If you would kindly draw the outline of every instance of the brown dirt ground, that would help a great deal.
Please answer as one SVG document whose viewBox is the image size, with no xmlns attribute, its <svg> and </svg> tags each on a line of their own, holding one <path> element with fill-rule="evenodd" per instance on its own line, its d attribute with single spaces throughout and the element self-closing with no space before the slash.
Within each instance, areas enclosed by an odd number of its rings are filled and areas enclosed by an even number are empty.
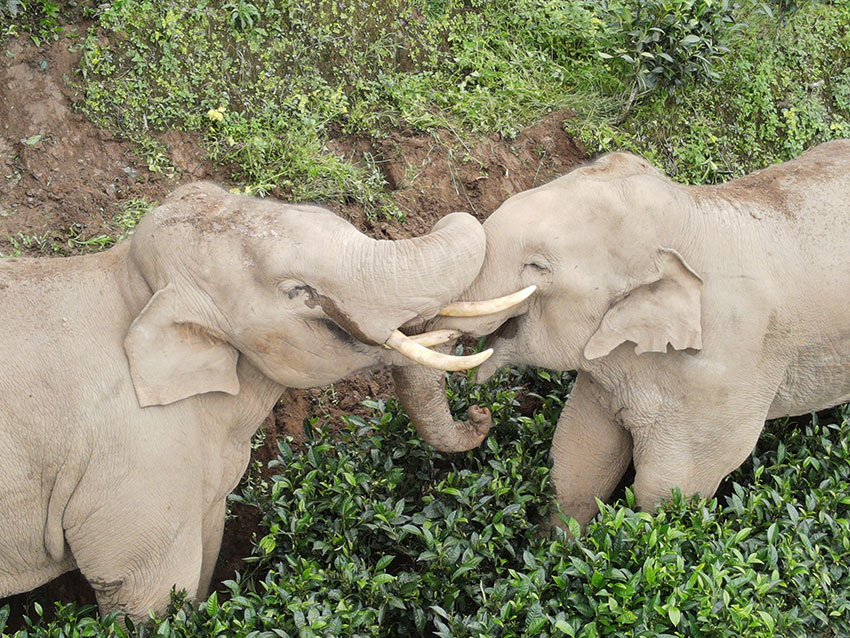
<svg viewBox="0 0 850 638">
<path fill-rule="evenodd" d="M 13 248 L 10 237 L 66 237 L 70 227 L 81 239 L 115 231 L 109 224 L 121 203 L 134 197 L 157 202 L 181 182 L 208 178 L 229 186 L 230 169 L 212 165 L 196 136 L 175 130 L 159 135 L 179 173 L 172 179 L 150 172 L 133 151 L 132 144 L 92 125 L 73 107 L 80 99 L 71 84 L 77 57 L 63 40 L 42 51 L 21 38 L 1 44 L 0 67 L 0 253 L 8 254 Z M 571 114 L 555 111 L 511 140 L 492 135 L 469 146 L 447 130 L 434 137 L 402 129 L 377 142 L 359 139 L 333 139 L 330 151 L 356 159 L 368 152 L 377 158 L 386 178 L 392 199 L 407 214 L 404 223 L 388 220 L 370 221 L 358 206 L 329 206 L 371 236 L 395 239 L 422 234 L 447 212 L 469 211 L 483 221 L 509 195 L 545 183 L 585 160 L 585 151 L 568 137 L 561 125 Z M 330 427 L 338 427 L 340 415 L 369 412 L 359 403 L 367 397 L 387 398 L 392 392 L 392 381 L 385 370 L 349 378 L 328 388 L 287 392 L 264 425 L 267 437 L 253 457 L 264 465 L 275 455 L 278 437 L 288 435 L 304 441 L 304 420 L 317 415 Z M 236 506 L 227 527 L 214 583 L 231 578 L 251 549 L 251 539 L 258 527 L 258 513 L 247 506 Z M 72 572 L 33 592 L 2 600 L 22 609 L 35 599 L 93 602 L 93 594 L 79 574 Z M 45 256 L 45 250 L 33 245 L 21 249 L 25 255 Z M 62 242 L 60 254 L 75 254 L 80 248 Z"/>
</svg>

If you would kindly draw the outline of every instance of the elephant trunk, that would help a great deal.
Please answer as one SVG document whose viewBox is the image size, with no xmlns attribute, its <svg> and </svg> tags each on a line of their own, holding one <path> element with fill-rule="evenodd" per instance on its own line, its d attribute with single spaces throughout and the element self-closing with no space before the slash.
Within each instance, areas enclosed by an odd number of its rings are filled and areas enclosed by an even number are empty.
<svg viewBox="0 0 850 638">
<path fill-rule="evenodd" d="M 366 239 L 359 250 L 347 252 L 342 270 L 350 273 L 358 279 L 359 299 L 350 301 L 345 317 L 338 311 L 334 319 L 360 341 L 376 344 L 385 343 L 395 329 L 407 323 L 432 318 L 444 306 L 455 300 L 476 278 L 484 260 L 486 240 L 481 224 L 473 217 L 465 213 L 453 213 L 441 219 L 428 235 L 394 241 Z M 352 316 L 368 318 L 356 327 L 347 319 Z"/>
<path fill-rule="evenodd" d="M 489 410 L 475 405 L 468 408 L 468 422 L 455 422 L 451 414 L 446 397 L 445 377 L 443 372 L 419 366 L 395 367 L 392 372 L 398 398 L 408 414 L 412 423 L 423 440 L 442 452 L 462 452 L 478 447 L 486 437 L 491 427 L 491 415 Z"/>
<path fill-rule="evenodd" d="M 452 213 L 442 218 L 427 235 L 394 241 L 378 240 L 374 242 L 366 272 L 372 273 L 378 285 L 387 284 L 381 292 L 388 292 L 405 307 L 418 307 L 424 297 L 434 298 L 433 311 L 426 311 L 425 318 L 431 317 L 443 306 L 457 298 L 471 284 L 478 274 L 484 261 L 486 239 L 480 223 L 473 217 L 465 213 Z"/>
</svg>

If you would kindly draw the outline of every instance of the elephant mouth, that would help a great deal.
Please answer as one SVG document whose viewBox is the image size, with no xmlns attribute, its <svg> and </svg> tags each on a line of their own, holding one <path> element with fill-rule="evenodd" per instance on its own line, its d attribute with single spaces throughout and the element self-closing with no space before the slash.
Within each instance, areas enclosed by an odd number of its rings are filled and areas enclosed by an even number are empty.
<svg viewBox="0 0 850 638">
<path fill-rule="evenodd" d="M 447 329 L 427 331 L 410 337 L 397 328 L 382 345 L 397 351 L 409 359 L 427 367 L 449 371 L 467 370 L 478 366 L 486 361 L 494 353 L 490 348 L 475 354 L 464 356 L 449 355 L 430 350 L 431 346 L 439 345 L 456 339 L 463 331 Z M 471 302 L 465 301 L 452 303 L 439 310 L 437 314 L 444 317 L 463 317 L 476 319 L 507 311 L 521 304 L 536 291 L 537 285 L 532 285 L 503 297 Z"/>
<path fill-rule="evenodd" d="M 525 314 L 508 319 L 486 338 L 484 347 L 494 351 L 494 355 L 480 366 L 476 372 L 475 378 L 477 383 L 482 383 L 486 381 L 500 368 L 509 362 L 510 350 L 507 343 L 514 339 L 519 331 L 521 323 Z"/>
<path fill-rule="evenodd" d="M 514 338 L 518 332 L 519 324 L 524 315 L 520 315 L 510 318 L 504 322 L 486 338 L 484 346 L 486 348 L 495 347 L 500 340 L 510 340 Z"/>
</svg>

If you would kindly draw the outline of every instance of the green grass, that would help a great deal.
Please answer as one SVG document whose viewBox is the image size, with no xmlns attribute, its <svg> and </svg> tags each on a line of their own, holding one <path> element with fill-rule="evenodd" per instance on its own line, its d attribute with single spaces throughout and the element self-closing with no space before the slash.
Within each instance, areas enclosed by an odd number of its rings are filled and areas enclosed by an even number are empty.
<svg viewBox="0 0 850 638">
<path fill-rule="evenodd" d="M 767 4 L 750 0 L 614 0 L 608 2 L 540 0 L 442 1 L 373 0 L 360 3 L 325 0 L 297 3 L 196 0 L 191 3 L 140 1 L 107 2 L 98 9 L 98 20 L 82 44 L 81 85 L 85 92 L 84 110 L 93 120 L 134 140 L 153 171 L 173 172 L 152 133 L 172 126 L 200 132 L 213 159 L 238 166 L 233 178 L 260 195 L 276 188 L 292 200 L 359 201 L 370 214 L 398 215 L 374 158 L 339 157 L 328 149 L 329 138 L 343 134 L 378 139 L 402 124 L 425 132 L 444 128 L 460 139 L 497 132 L 510 137 L 552 109 L 571 108 L 577 113 L 567 126 L 594 151 L 627 148 L 646 154 L 679 180 L 702 183 L 718 181 L 795 155 L 812 143 L 846 135 L 850 110 L 850 76 L 848 72 L 850 6 L 845 2 L 812 2 Z"/>
<path fill-rule="evenodd" d="M 108 227 L 109 232 L 98 235 L 87 235 L 84 228 L 78 224 L 52 229 L 40 234 L 25 234 L 21 232 L 7 238 L 13 249 L 8 254 L 0 253 L 0 257 L 19 257 L 26 252 L 36 252 L 46 256 L 64 256 L 101 251 L 111 247 L 117 242 L 131 235 L 136 225 L 144 214 L 153 208 L 154 204 L 140 199 L 128 199 L 118 205 L 118 209 Z"/>
<path fill-rule="evenodd" d="M 794 155 L 815 142 L 846 135 L 850 110 L 850 77 L 848 73 L 850 6 L 845 2 L 758 2 L 754 0 L 613 0 L 609 2 L 544 0 L 414 0 L 263 2 L 116 0 L 88 9 L 97 19 L 81 43 L 80 85 L 85 95 L 83 109 L 94 121 L 132 139 L 152 170 L 172 175 L 175 170 L 153 132 L 175 127 L 199 132 L 213 160 L 237 166 L 233 178 L 259 195 L 276 189 L 292 200 L 357 201 L 371 214 L 398 215 L 374 157 L 343 157 L 328 150 L 329 139 L 343 135 L 378 139 L 402 125 L 428 132 L 443 128 L 462 139 L 495 132 L 510 137 L 552 109 L 572 108 L 569 130 L 593 151 L 627 148 L 646 154 L 682 182 L 715 182 Z M 56 4 L 42 0 L 17 5 L 26 8 L 6 29 L 29 29 L 46 20 L 60 34 Z"/>
</svg>

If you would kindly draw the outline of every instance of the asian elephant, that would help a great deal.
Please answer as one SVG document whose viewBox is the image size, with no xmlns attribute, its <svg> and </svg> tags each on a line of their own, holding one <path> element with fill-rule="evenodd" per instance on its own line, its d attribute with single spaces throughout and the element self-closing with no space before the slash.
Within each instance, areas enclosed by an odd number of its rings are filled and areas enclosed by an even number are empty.
<svg viewBox="0 0 850 638">
<path fill-rule="evenodd" d="M 470 285 L 484 260 L 485 237 L 479 221 L 464 213 L 448 214 L 426 236 L 393 242 L 369 239 L 343 219 L 317 206 L 293 205 L 235 195 L 207 182 L 182 186 L 141 220 L 134 235 L 106 252 L 67 259 L 0 259 L 0 597 L 31 589 L 77 566 L 94 588 L 102 613 L 118 610 L 136 620 L 166 610 L 172 586 L 193 596 L 206 592 L 219 550 L 225 515 L 225 497 L 237 484 L 249 460 L 250 438 L 287 387 L 302 388 L 327 384 L 358 370 L 382 364 L 406 365 L 399 350 L 430 365 L 459 369 L 477 363 L 424 349 L 453 333 L 408 340 L 396 328 L 430 317 Z"/>
<path fill-rule="evenodd" d="M 527 364 L 560 370 L 577 370 L 577 380 L 558 423 L 551 448 L 551 480 L 560 507 L 583 526 L 597 513 L 595 498 L 608 498 L 632 459 L 636 470 L 634 489 L 639 506 L 650 509 L 677 487 L 686 495 L 712 496 L 722 478 L 741 464 L 752 451 L 766 419 L 808 413 L 850 400 L 850 139 L 820 144 L 796 159 L 717 186 L 683 186 L 670 181 L 643 158 L 624 153 L 608 154 L 547 184 L 511 197 L 484 222 L 488 250 L 481 272 L 461 300 L 469 301 L 527 287 L 537 291 L 516 307 L 482 319 L 460 316 L 476 303 L 454 304 L 427 327 L 456 328 L 475 336 L 486 335 L 495 354 L 476 372 L 480 382 L 505 364 Z M 454 423 L 446 404 L 442 373 L 405 367 L 394 371 L 397 393 L 422 437 L 444 450 L 466 449 L 476 423 Z"/>
</svg>

